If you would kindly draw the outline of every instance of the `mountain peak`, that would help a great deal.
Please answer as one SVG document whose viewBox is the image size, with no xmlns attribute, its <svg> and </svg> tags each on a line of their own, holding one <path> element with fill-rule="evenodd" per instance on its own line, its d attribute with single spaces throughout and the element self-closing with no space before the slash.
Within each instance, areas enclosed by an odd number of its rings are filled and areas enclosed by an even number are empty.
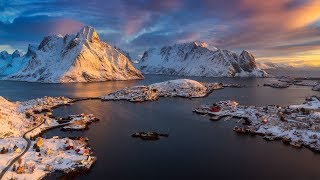
<svg viewBox="0 0 320 180">
<path fill-rule="evenodd" d="M 99 37 L 96 31 L 93 27 L 89 26 L 85 26 L 78 32 L 76 37 L 78 38 L 85 39 L 91 42 L 95 42 L 100 41 Z"/>
<path fill-rule="evenodd" d="M 6 51 L 1 51 L 0 54 L 0 59 L 6 59 L 9 55 L 10 54 Z"/>
<path fill-rule="evenodd" d="M 36 54 L 37 47 L 34 45 L 29 44 L 28 47 L 27 53 L 24 55 L 27 57 L 35 56 Z"/>
<path fill-rule="evenodd" d="M 240 57 L 244 57 L 243 58 L 248 60 L 255 61 L 255 58 L 253 54 L 245 50 L 243 50 L 240 55 Z"/>
<path fill-rule="evenodd" d="M 22 55 L 22 53 L 20 51 L 16 50 L 12 53 L 12 57 L 14 58 L 23 56 Z"/>
<path fill-rule="evenodd" d="M 196 41 L 194 42 L 193 42 L 196 46 L 201 47 L 208 48 L 208 44 L 206 42 Z"/>
</svg>

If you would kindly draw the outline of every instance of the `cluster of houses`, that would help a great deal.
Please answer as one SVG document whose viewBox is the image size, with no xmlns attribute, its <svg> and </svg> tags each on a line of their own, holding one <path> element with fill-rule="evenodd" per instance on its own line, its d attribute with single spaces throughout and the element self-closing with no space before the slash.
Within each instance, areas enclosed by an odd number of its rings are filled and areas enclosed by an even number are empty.
<svg viewBox="0 0 320 180">
<path fill-rule="evenodd" d="M 28 155 L 18 160 L 18 162 L 13 165 L 12 170 L 18 174 L 26 174 L 24 173 L 32 174 L 36 168 L 44 167 L 43 171 L 51 172 L 55 170 L 60 166 L 66 163 L 70 163 L 70 157 L 73 158 L 73 163 L 78 165 L 82 167 L 91 166 L 93 162 L 97 159 L 91 155 L 92 153 L 87 145 L 87 138 L 78 138 L 72 139 L 68 138 L 60 139 L 56 136 L 49 140 L 40 137 L 35 141 L 33 146 L 32 153 L 28 153 Z M 71 155 L 69 158 L 66 154 Z M 68 168 L 75 168 L 72 166 Z"/>
<path fill-rule="evenodd" d="M 15 143 L 12 148 L 12 145 L 8 145 L 10 146 L 8 147 L 3 146 L 0 151 L 0 154 L 5 154 L 14 152 L 15 153 L 21 153 L 22 152 L 21 148 L 19 148 Z"/>
<path fill-rule="evenodd" d="M 194 112 L 201 114 L 208 114 L 212 119 L 217 120 L 224 117 L 231 117 L 238 118 L 244 122 L 235 127 L 234 130 L 239 133 L 254 134 L 262 135 L 267 140 L 271 140 L 282 139 L 284 143 L 288 143 L 296 147 L 300 147 L 305 146 L 317 151 L 320 151 L 320 100 L 316 97 L 306 98 L 306 102 L 300 105 L 292 105 L 287 107 L 283 107 L 272 105 L 260 107 L 252 106 L 240 106 L 236 101 L 223 101 L 210 105 L 206 105 L 195 109 Z"/>
<path fill-rule="evenodd" d="M 80 137 L 82 138 L 72 139 L 67 139 L 62 147 L 57 150 L 60 151 L 70 151 L 72 150 L 76 152 L 80 155 L 87 156 L 91 154 L 90 149 L 87 145 L 86 141 L 88 139 Z M 44 139 L 42 137 L 38 137 L 35 143 L 34 144 L 33 149 L 37 152 L 42 152 L 46 155 L 52 155 L 54 151 L 48 147 L 43 147 L 43 143 Z M 56 137 L 55 135 L 54 139 L 58 139 L 57 135 Z M 58 149 L 53 150 L 55 151 Z"/>
</svg>

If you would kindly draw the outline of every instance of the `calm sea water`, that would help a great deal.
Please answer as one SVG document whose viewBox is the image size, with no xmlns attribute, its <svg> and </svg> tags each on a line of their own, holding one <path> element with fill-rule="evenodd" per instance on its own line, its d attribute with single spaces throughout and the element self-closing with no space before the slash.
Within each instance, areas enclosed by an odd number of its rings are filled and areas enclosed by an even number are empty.
<svg viewBox="0 0 320 180">
<path fill-rule="evenodd" d="M 280 142 L 268 142 L 257 136 L 245 136 L 234 133 L 232 129 L 235 125 L 235 121 L 228 121 L 210 122 L 208 118 L 192 113 L 192 109 L 200 105 L 228 99 L 236 100 L 245 105 L 262 105 L 275 104 L 284 105 L 302 103 L 306 96 L 316 95 L 320 96 L 319 92 L 311 91 L 310 87 L 299 87 L 293 86 L 287 89 L 275 89 L 267 87 L 258 86 L 271 79 L 242 79 L 220 78 L 202 78 L 188 77 L 197 80 L 211 82 L 229 82 L 245 84 L 246 88 L 236 89 L 228 88 L 216 91 L 207 97 L 195 99 L 173 98 L 162 98 L 156 102 L 134 103 L 119 101 L 104 102 L 96 100 L 77 102 L 73 106 L 56 109 L 53 113 L 58 116 L 66 116 L 70 114 L 92 113 L 102 120 L 89 126 L 89 130 L 74 132 L 63 132 L 57 129 L 46 132 L 43 136 L 48 138 L 57 135 L 61 137 L 70 136 L 85 136 L 90 139 L 89 143 L 98 159 L 91 170 L 86 174 L 74 177 L 78 179 L 290 179 L 320 179 L 320 155 L 306 149 L 297 149 L 284 145 Z M 172 76 L 146 76 L 146 80 L 138 81 L 106 82 L 101 83 L 47 84 L 0 81 L 0 95 L 12 100 L 26 100 L 47 95 L 54 96 L 82 97 L 93 96 L 98 96 L 129 86 L 145 84 L 180 78 Z M 131 134 L 139 131 L 157 131 L 165 133 L 169 133 L 169 137 L 153 142 L 148 142 L 137 139 L 131 138 Z"/>
</svg>

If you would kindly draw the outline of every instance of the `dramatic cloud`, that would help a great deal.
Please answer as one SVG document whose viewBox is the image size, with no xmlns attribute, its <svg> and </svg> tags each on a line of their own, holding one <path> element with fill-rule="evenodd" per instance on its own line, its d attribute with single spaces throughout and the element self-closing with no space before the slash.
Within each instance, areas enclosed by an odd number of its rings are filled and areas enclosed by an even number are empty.
<svg viewBox="0 0 320 180">
<path fill-rule="evenodd" d="M 17 0 L 0 2 L 0 46 L 7 47 L 21 48 L 29 43 L 37 42 L 45 35 L 56 33 L 63 34 L 77 32 L 84 24 L 94 26 L 102 38 L 112 44 L 125 49 L 132 53 L 139 54 L 150 47 L 192 41 L 204 41 L 213 46 L 238 51 L 245 49 L 252 51 L 260 59 L 267 61 L 271 60 L 291 63 L 294 58 L 298 62 L 308 62 L 320 60 L 319 52 L 320 42 L 320 0 L 270 0 L 266 1 L 248 0 L 165 0 L 96 0 L 92 1 L 82 0 L 49 0 L 45 3 L 39 0 Z"/>
<path fill-rule="evenodd" d="M 77 32 L 84 25 L 81 23 L 70 19 L 60 18 L 54 18 L 46 16 L 32 16 L 28 17 L 19 17 L 14 19 L 12 23 L 6 23 L 0 22 L 0 44 L 7 44 L 13 46 L 19 47 L 24 46 L 23 48 L 27 48 L 26 43 L 35 43 L 41 40 L 44 36 L 52 34 L 68 34 Z"/>
</svg>

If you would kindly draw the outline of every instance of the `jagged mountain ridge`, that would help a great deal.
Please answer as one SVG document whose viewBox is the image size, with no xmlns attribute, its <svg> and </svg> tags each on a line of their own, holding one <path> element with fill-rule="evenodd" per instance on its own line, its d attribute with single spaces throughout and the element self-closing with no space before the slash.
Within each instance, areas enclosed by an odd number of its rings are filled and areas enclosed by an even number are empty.
<svg viewBox="0 0 320 180">
<path fill-rule="evenodd" d="M 167 46 L 160 48 L 152 48 L 145 52 L 138 65 L 138 68 L 145 74 L 166 74 L 171 75 L 194 76 L 219 77 L 233 77 L 237 76 L 242 77 L 263 77 L 267 76 L 267 73 L 257 67 L 255 59 L 251 53 L 244 51 L 239 55 L 231 51 L 212 48 L 212 50 L 208 49 L 205 43 L 192 42 L 190 43 L 176 44 L 172 46 Z"/>
<path fill-rule="evenodd" d="M 101 41 L 95 29 L 89 26 L 85 26 L 75 35 L 58 35 L 48 36 L 44 38 L 38 47 L 29 46 L 28 51 L 24 57 L 28 59 L 27 64 L 18 71 L 7 76 L 3 79 L 13 80 L 30 81 L 55 83 L 78 82 L 105 81 L 114 80 L 142 79 L 143 75 L 136 69 L 133 66 L 128 58 L 120 52 L 108 44 Z"/>
<path fill-rule="evenodd" d="M 258 62 L 257 65 L 260 69 L 267 70 L 271 70 L 269 69 L 276 70 L 281 70 L 286 69 L 288 70 L 296 68 L 288 64 L 275 63 L 271 62 L 267 62 L 263 63 L 264 62 Z"/>
<path fill-rule="evenodd" d="M 26 63 L 27 62 L 24 58 L 22 53 L 17 50 L 10 54 L 6 51 L 4 51 L 0 52 L 0 76 L 5 76 L 17 71 L 18 70 L 22 68 Z"/>
</svg>

